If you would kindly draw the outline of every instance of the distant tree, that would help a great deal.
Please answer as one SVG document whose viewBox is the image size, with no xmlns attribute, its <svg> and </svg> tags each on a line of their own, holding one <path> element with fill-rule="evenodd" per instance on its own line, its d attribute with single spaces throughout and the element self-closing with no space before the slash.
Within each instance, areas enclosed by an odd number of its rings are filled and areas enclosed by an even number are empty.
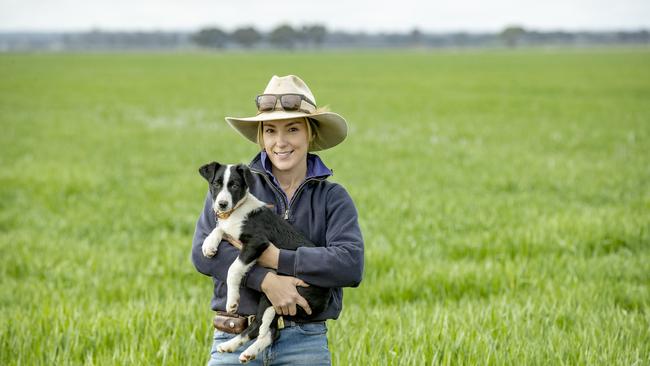
<svg viewBox="0 0 650 366">
<path fill-rule="evenodd" d="M 294 47 L 295 42 L 299 40 L 299 34 L 291 26 L 287 25 L 280 25 L 271 31 L 269 35 L 269 42 L 277 47 L 290 49 Z"/>
<path fill-rule="evenodd" d="M 191 38 L 193 42 L 202 47 L 216 48 L 220 48 L 224 47 L 229 38 L 227 33 L 218 28 L 205 28 L 194 34 L 193 34 Z"/>
<path fill-rule="evenodd" d="M 234 41 L 240 44 L 244 47 L 249 48 L 251 47 L 262 39 L 261 35 L 255 28 L 251 27 L 245 27 L 236 29 L 232 34 L 232 37 Z"/>
<path fill-rule="evenodd" d="M 516 47 L 522 37 L 526 34 L 526 30 L 519 26 L 509 26 L 504 29 L 500 34 L 500 36 L 505 42 L 507 46 L 512 48 Z"/>
<path fill-rule="evenodd" d="M 307 26 L 303 26 L 301 32 L 301 39 L 305 42 L 313 45 L 317 47 L 321 47 L 323 43 L 327 34 L 327 30 L 325 26 L 319 25 L 309 25 Z"/>
<path fill-rule="evenodd" d="M 413 45 L 420 45 L 420 44 L 422 41 L 423 36 L 421 31 L 417 28 L 415 28 L 410 32 L 409 36 L 410 40 Z"/>
</svg>

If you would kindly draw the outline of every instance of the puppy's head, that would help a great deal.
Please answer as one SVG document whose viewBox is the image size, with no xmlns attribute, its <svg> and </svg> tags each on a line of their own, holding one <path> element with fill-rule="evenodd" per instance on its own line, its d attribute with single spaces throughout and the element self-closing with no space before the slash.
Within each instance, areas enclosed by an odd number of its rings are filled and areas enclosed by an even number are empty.
<svg viewBox="0 0 650 366">
<path fill-rule="evenodd" d="M 217 212 L 225 212 L 233 209 L 241 200 L 245 198 L 253 181 L 252 174 L 247 166 L 243 164 L 235 165 L 222 165 L 217 162 L 212 162 L 203 166 L 199 170 L 200 174 L 208 181 L 210 191 L 213 201 L 213 209 Z"/>
</svg>

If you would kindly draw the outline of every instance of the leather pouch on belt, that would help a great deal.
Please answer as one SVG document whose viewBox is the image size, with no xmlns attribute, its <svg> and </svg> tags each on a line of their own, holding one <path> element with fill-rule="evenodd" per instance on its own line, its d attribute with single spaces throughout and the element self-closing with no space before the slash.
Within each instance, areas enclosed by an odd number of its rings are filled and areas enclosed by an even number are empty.
<svg viewBox="0 0 650 366">
<path fill-rule="evenodd" d="M 213 320 L 213 324 L 215 328 L 221 331 L 234 334 L 238 334 L 248 327 L 248 318 L 219 311 L 217 313 Z"/>
</svg>

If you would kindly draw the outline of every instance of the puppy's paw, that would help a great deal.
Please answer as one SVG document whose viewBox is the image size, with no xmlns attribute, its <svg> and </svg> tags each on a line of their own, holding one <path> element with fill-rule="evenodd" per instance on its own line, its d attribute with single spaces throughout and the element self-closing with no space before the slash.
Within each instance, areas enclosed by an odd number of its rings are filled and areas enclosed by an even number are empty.
<svg viewBox="0 0 650 366">
<path fill-rule="evenodd" d="M 239 361 L 244 364 L 249 362 L 250 361 L 255 359 L 257 355 L 249 353 L 246 351 L 239 355 Z"/>
<path fill-rule="evenodd" d="M 236 301 L 235 299 L 228 299 L 226 306 L 226 311 L 231 314 L 233 314 L 237 311 L 239 303 L 239 299 L 237 297 Z"/>
<path fill-rule="evenodd" d="M 217 352 L 222 353 L 231 353 L 235 351 L 237 347 L 233 347 L 233 345 L 229 343 L 232 343 L 230 342 L 224 342 L 226 343 L 219 344 L 217 347 Z"/>
<path fill-rule="evenodd" d="M 221 240 L 220 241 L 219 235 L 215 234 L 214 230 L 204 241 L 202 245 L 202 252 L 205 257 L 213 257 L 216 253 L 218 249 L 218 246 Z"/>
<path fill-rule="evenodd" d="M 202 252 L 205 257 L 212 257 L 216 254 L 218 247 L 219 246 L 212 243 L 209 243 L 207 239 L 205 240 L 202 246 Z"/>
</svg>

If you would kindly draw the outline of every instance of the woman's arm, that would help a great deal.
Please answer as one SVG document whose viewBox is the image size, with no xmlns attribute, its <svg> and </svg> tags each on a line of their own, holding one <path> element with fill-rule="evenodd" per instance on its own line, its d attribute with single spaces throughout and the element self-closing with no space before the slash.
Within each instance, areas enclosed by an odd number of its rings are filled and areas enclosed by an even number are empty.
<svg viewBox="0 0 650 366">
<path fill-rule="evenodd" d="M 359 285 L 362 279 L 364 260 L 364 247 L 362 235 L 359 227 L 357 211 L 351 198 L 345 189 L 338 184 L 334 184 L 326 196 L 327 212 L 326 247 L 300 247 L 297 251 L 279 250 L 277 273 L 299 278 L 310 284 L 322 287 L 355 287 Z"/>
<path fill-rule="evenodd" d="M 217 252 L 214 257 L 210 258 L 204 256 L 201 248 L 204 240 L 216 226 L 216 220 L 212 207 L 212 200 L 209 191 L 205 200 L 204 208 L 197 222 L 193 240 L 191 258 L 194 265 L 199 272 L 206 275 L 214 277 L 223 282 L 226 282 L 227 274 L 229 268 L 239 254 L 239 250 L 224 240 L 220 244 Z M 251 268 L 242 282 L 244 286 L 253 289 L 257 291 L 261 291 L 261 282 L 270 270 L 256 265 Z"/>
</svg>

